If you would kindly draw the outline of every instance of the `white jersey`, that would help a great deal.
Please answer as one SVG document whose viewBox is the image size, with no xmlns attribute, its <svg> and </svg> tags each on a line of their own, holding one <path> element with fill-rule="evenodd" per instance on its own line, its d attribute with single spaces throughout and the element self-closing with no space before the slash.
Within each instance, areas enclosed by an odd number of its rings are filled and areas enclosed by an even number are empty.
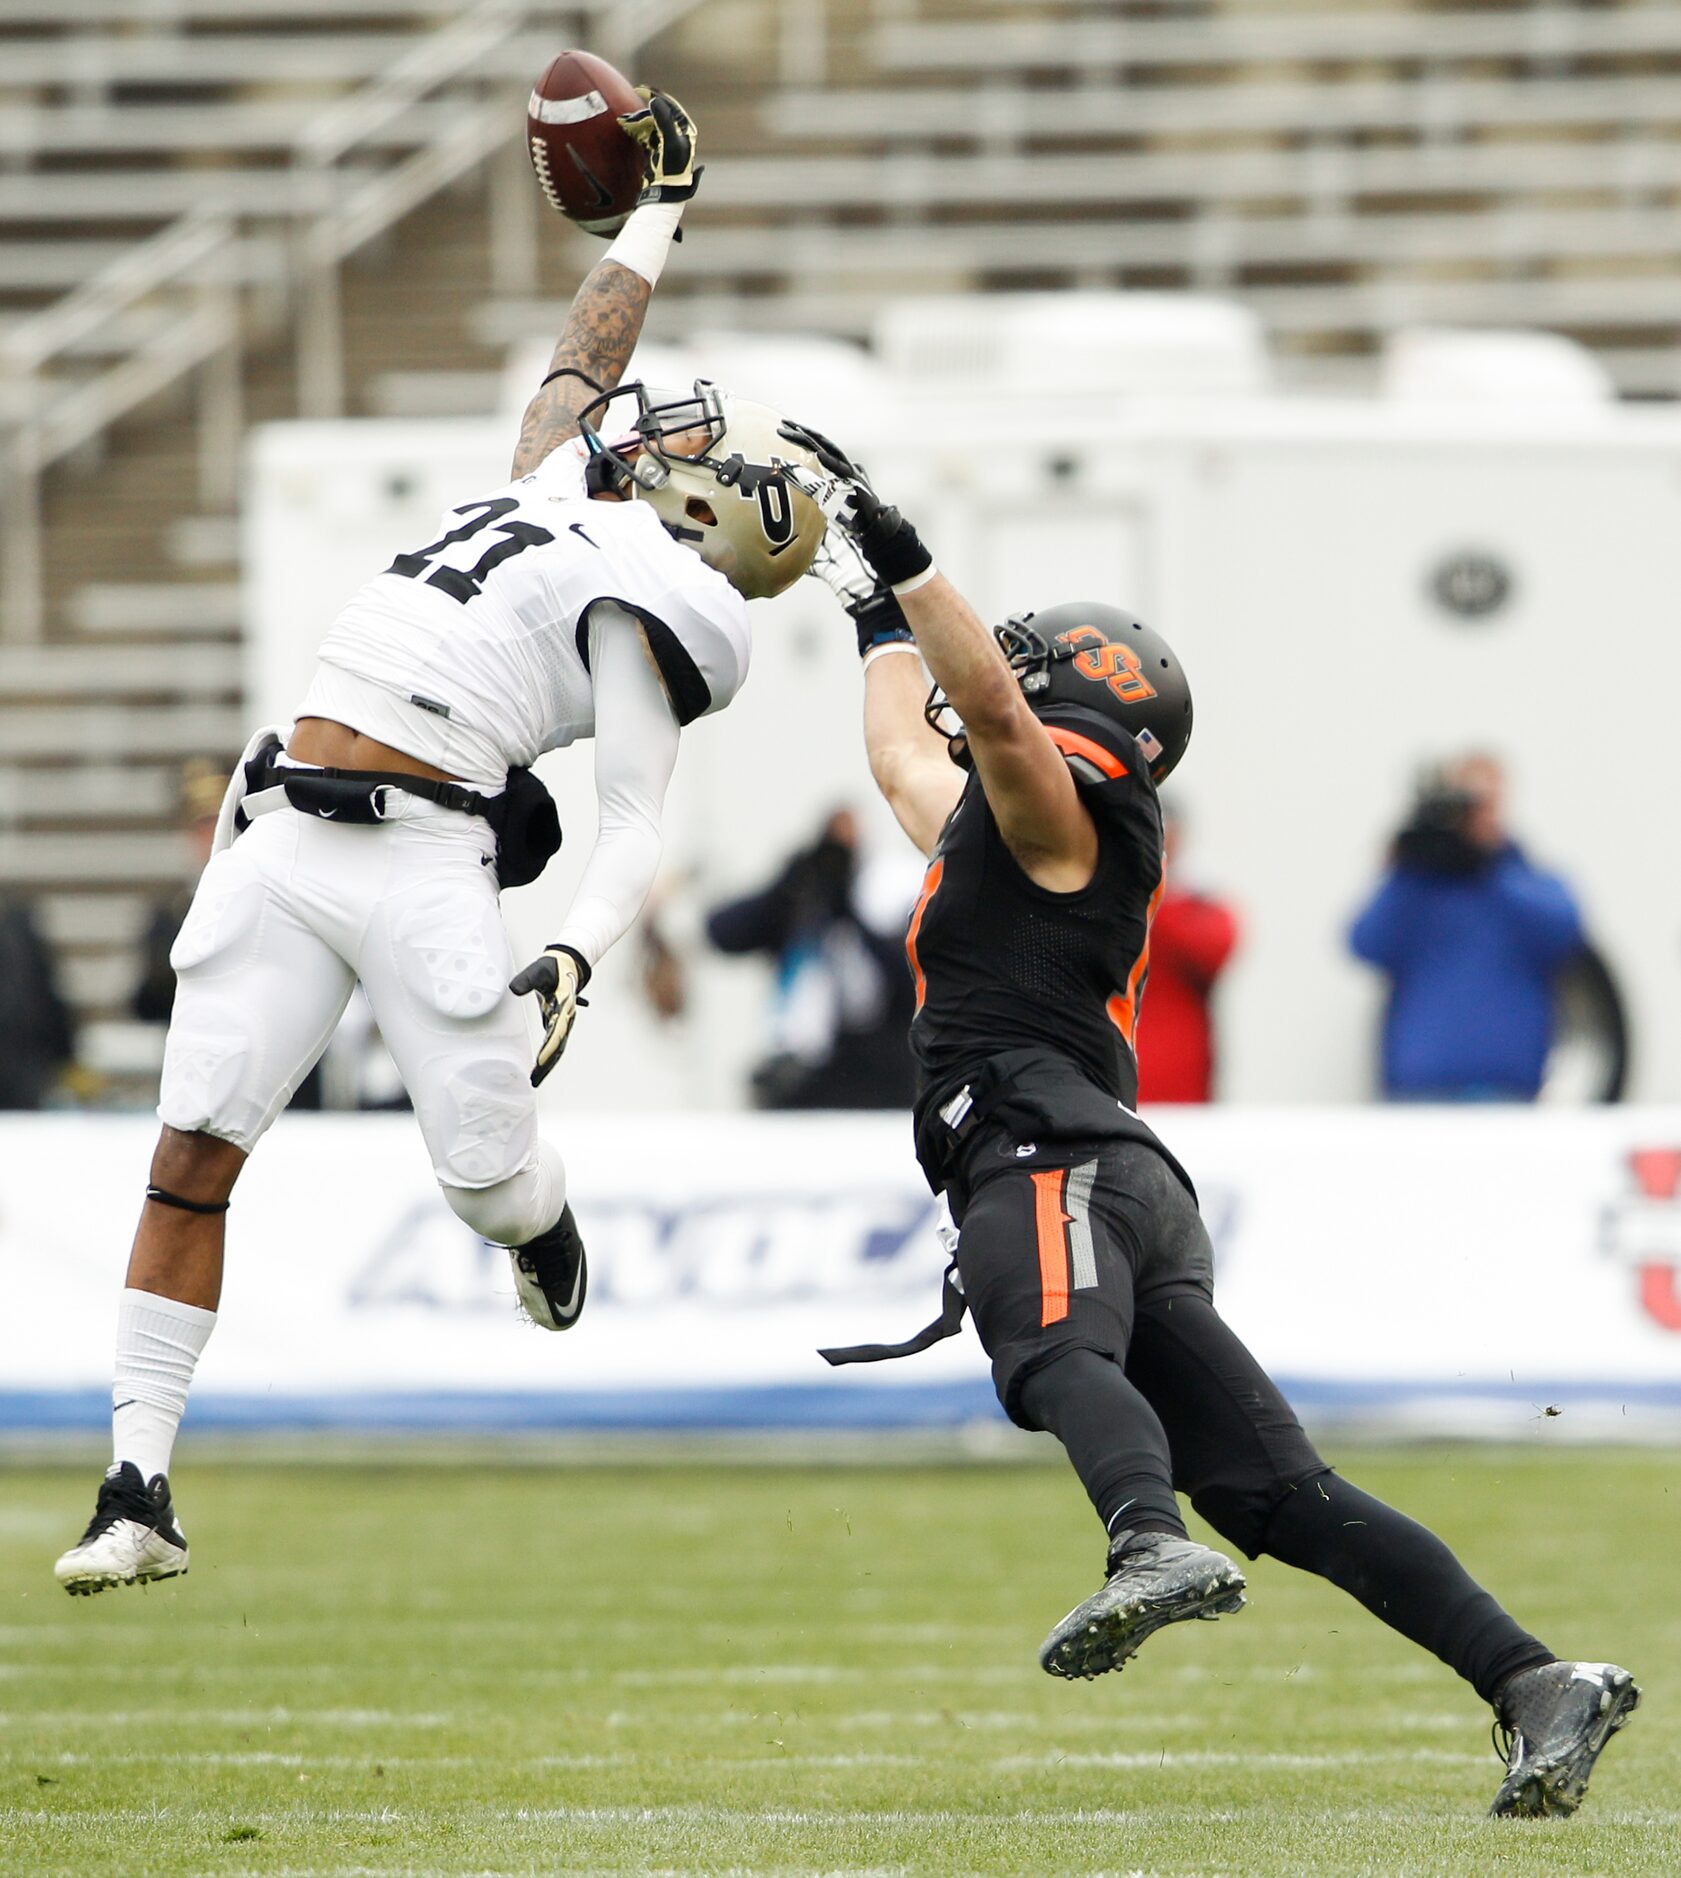
<svg viewBox="0 0 1681 1878">
<path fill-rule="evenodd" d="M 584 493 L 584 445 L 577 439 L 553 452 L 532 474 L 444 515 L 435 540 L 401 555 L 360 590 L 338 616 L 320 647 L 321 668 L 299 714 L 334 718 L 476 784 L 497 787 L 509 765 L 529 765 L 539 753 L 594 735 L 596 714 L 589 658 L 591 611 L 611 602 L 640 621 L 679 725 L 728 705 L 745 679 L 751 650 L 745 603 L 728 581 L 668 534 L 653 510 L 644 503 L 593 501 Z"/>
</svg>

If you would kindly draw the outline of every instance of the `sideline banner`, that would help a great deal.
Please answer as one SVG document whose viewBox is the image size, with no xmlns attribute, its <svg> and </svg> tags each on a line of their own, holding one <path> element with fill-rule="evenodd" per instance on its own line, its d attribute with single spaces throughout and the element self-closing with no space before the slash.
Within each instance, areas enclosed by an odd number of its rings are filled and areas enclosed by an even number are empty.
<svg viewBox="0 0 1681 1878">
<path fill-rule="evenodd" d="M 439 1200 L 412 1117 L 286 1116 L 253 1159 L 235 1193 L 223 1309 L 189 1411 L 189 1428 L 846 1427 L 950 1426 L 999 1415 L 973 1331 L 907 1361 L 830 1371 L 815 1347 L 903 1337 L 936 1314 L 943 1253 L 901 1116 L 684 1115 L 570 1121 L 561 1141 L 591 1264 L 589 1304 L 577 1331 L 545 1335 L 517 1318 L 505 1254 L 467 1233 Z M 1310 1420 L 1357 1418 L 1390 1429 L 1520 1437 L 1539 1421 L 1563 1435 L 1649 1434 L 1681 1419 L 1681 1111 L 1210 1110 L 1159 1112 L 1160 1132 L 1193 1173 L 1217 1248 L 1221 1308 Z M 99 1429 L 106 1422 L 114 1306 L 156 1127 L 147 1117 L 0 1116 L 0 1429 Z"/>
</svg>

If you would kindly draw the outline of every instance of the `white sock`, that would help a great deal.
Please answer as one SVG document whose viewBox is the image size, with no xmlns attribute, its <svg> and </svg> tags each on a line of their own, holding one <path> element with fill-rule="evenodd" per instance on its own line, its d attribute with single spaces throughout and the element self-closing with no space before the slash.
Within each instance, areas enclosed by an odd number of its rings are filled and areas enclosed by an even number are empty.
<svg viewBox="0 0 1681 1878">
<path fill-rule="evenodd" d="M 197 1363 L 216 1323 L 216 1313 L 141 1290 L 125 1289 L 120 1299 L 113 1392 L 113 1466 L 132 1460 L 145 1482 L 169 1470 L 172 1450 Z"/>
</svg>

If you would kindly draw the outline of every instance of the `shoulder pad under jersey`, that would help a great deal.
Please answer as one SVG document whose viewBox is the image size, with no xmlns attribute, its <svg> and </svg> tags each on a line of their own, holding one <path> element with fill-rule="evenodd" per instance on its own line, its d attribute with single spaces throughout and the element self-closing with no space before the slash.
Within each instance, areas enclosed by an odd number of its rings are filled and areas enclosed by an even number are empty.
<svg viewBox="0 0 1681 1878">
<path fill-rule="evenodd" d="M 684 578 L 654 596 L 645 591 L 638 597 L 602 594 L 639 621 L 680 725 L 725 708 L 739 692 L 748 671 L 751 643 L 745 603 L 728 583 L 684 549 L 673 546 L 703 579 Z M 587 608 L 578 625 L 578 650 L 587 666 L 590 615 L 596 602 Z M 690 569 L 679 563 L 685 577 Z"/>
<path fill-rule="evenodd" d="M 1040 721 L 1064 757 L 1084 799 L 1094 814 L 1112 819 L 1125 819 L 1147 806 L 1150 821 L 1156 821 L 1155 790 L 1146 760 L 1131 732 L 1102 713 L 1073 706 L 1058 706 L 1042 714 Z"/>
</svg>

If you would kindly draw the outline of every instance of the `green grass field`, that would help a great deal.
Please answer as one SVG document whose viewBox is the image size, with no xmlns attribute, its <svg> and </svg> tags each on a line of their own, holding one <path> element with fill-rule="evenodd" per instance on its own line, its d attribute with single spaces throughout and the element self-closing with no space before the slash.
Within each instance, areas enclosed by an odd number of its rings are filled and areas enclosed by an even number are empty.
<svg viewBox="0 0 1681 1878">
<path fill-rule="evenodd" d="M 72 1602 L 50 1580 L 51 1557 L 84 1523 L 97 1469 L 11 1465 L 0 1515 L 0 1872 L 38 1874 L 544 1873 L 574 1871 L 1298 1874 L 1679 1873 L 1681 1467 L 1670 1455 L 1597 1451 L 1399 1451 L 1340 1457 L 1348 1474 L 1440 1528 L 1484 1580 L 1561 1652 L 1623 1660 L 1645 1683 L 1646 1704 L 1605 1755 L 1583 1812 L 1571 1821 L 1489 1822 L 1483 1815 L 1498 1779 L 1486 1712 L 1459 1682 L 1324 1585 L 1262 1562 L 1244 1613 L 1162 1633 L 1124 1674 L 1065 1686 L 1036 1668 L 1041 1635 L 1095 1580 L 1101 1536 L 1072 1479 L 1054 1466 L 790 1467 L 206 1464 L 184 1451 L 176 1478 L 195 1563 L 184 1581 Z"/>
</svg>

